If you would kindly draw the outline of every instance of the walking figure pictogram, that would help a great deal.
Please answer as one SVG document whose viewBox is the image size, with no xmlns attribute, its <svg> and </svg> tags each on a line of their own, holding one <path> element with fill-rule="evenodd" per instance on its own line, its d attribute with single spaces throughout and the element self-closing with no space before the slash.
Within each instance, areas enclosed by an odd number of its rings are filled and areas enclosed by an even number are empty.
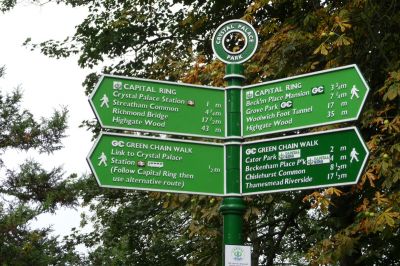
<svg viewBox="0 0 400 266">
<path fill-rule="evenodd" d="M 359 162 L 359 160 L 357 156 L 360 154 L 354 149 L 356 148 L 353 148 L 350 154 L 351 160 L 350 158 L 350 162 L 351 164 L 354 159 L 356 162 Z"/>
<path fill-rule="evenodd" d="M 358 92 L 360 91 L 356 88 L 356 87 L 354 84 L 351 90 L 351 98 L 349 99 L 353 99 L 353 97 L 359 98 Z"/>
<path fill-rule="evenodd" d="M 109 99 L 105 93 L 101 99 L 102 102 L 101 103 L 100 107 L 103 107 L 105 105 L 108 109 L 109 107 L 108 102 L 109 104 Z"/>
<path fill-rule="evenodd" d="M 107 158 L 105 154 L 104 153 L 103 151 L 98 159 L 100 160 L 98 164 L 99 167 L 102 163 L 104 166 L 107 166 Z"/>
</svg>

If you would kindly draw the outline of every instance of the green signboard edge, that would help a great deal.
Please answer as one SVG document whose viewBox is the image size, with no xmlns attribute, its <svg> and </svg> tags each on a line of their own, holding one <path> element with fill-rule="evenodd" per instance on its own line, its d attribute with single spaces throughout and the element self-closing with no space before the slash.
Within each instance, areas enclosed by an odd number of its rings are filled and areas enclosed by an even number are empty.
<svg viewBox="0 0 400 266">
<path fill-rule="evenodd" d="M 308 128 L 339 123 L 347 122 L 352 121 L 358 120 L 364 105 L 369 93 L 370 89 L 361 72 L 356 64 L 352 64 L 350 65 L 344 66 L 325 70 L 308 73 L 301 75 L 269 81 L 267 82 L 249 85 L 247 86 L 243 86 L 241 92 L 241 102 L 243 102 L 244 93 L 246 89 L 254 88 L 280 82 L 316 75 L 338 71 L 345 69 L 354 68 L 358 74 L 363 83 L 367 90 L 363 99 L 360 107 L 356 116 L 345 119 L 332 121 L 333 122 L 327 122 L 307 125 L 299 127 L 295 127 L 287 129 L 274 130 L 266 132 L 254 134 L 243 135 L 243 123 L 244 117 L 243 113 L 244 111 L 244 107 L 242 103 L 241 108 L 241 137 L 246 138 L 267 135 L 283 132 L 291 131 Z"/>
<path fill-rule="evenodd" d="M 226 194 L 226 145 L 219 143 L 210 142 L 206 142 L 187 140 L 181 140 L 168 138 L 164 138 L 143 136 L 128 134 L 117 133 L 107 132 L 101 131 L 94 143 L 86 158 L 86 160 L 92 173 L 95 177 L 97 182 L 100 187 L 109 188 L 123 189 L 132 190 L 152 192 L 162 192 L 171 193 L 188 194 L 195 195 L 218 196 L 225 196 Z M 151 190 L 144 188 L 137 188 L 122 186 L 114 186 L 102 185 L 96 173 L 95 169 L 90 160 L 90 157 L 94 151 L 100 140 L 103 135 L 108 136 L 112 136 L 133 138 L 137 138 L 151 140 L 158 140 L 158 141 L 162 140 L 181 143 L 190 143 L 204 145 L 209 145 L 220 146 L 224 147 L 224 162 L 223 160 L 224 168 L 224 194 L 212 193 L 206 193 L 187 191 L 166 190 L 162 189 L 151 189 Z"/>
<path fill-rule="evenodd" d="M 148 132 L 158 134 L 167 134 L 183 136 L 188 136 L 208 138 L 219 139 L 225 139 L 227 134 L 227 114 L 226 110 L 227 102 L 226 92 L 225 88 L 221 88 L 217 87 L 207 86 L 185 83 L 172 82 L 168 81 L 162 81 L 150 79 L 137 78 L 124 76 L 115 75 L 107 74 L 102 74 L 99 80 L 96 84 L 88 99 L 91 108 L 94 113 L 97 120 L 100 124 L 101 128 L 110 129 L 122 130 L 126 131 L 127 130 L 141 132 L 146 133 Z M 220 137 L 211 135 L 201 134 L 193 134 L 183 133 L 172 131 L 162 131 L 142 129 L 132 128 L 123 127 L 109 126 L 104 125 L 98 113 L 92 100 L 104 78 L 113 78 L 135 80 L 145 82 L 149 82 L 167 84 L 177 86 L 185 86 L 198 88 L 205 89 L 225 91 L 224 92 L 225 111 L 224 109 L 225 122 L 224 129 L 225 127 L 225 132 L 224 136 Z"/>
<path fill-rule="evenodd" d="M 357 184 L 362 173 L 365 167 L 369 157 L 369 151 L 361 135 L 355 126 L 343 128 L 316 132 L 302 134 L 287 136 L 274 138 L 261 140 L 251 141 L 243 143 L 240 148 L 240 163 L 241 161 L 240 170 L 240 194 L 244 196 L 253 195 L 264 194 L 268 194 L 272 193 L 294 191 L 316 189 L 320 188 L 340 186 L 353 185 Z M 243 193 L 242 182 L 243 176 L 242 172 L 243 164 L 242 151 L 243 153 L 243 145 L 261 143 L 270 142 L 287 139 L 292 139 L 304 137 L 308 136 L 328 134 L 338 132 L 345 131 L 349 131 L 351 130 L 355 132 L 360 142 L 366 153 L 366 155 L 363 161 L 357 176 L 356 180 L 353 182 L 348 182 L 344 183 L 314 186 L 309 187 L 309 186 L 300 187 L 285 189 L 281 189 L 270 191 L 262 191 L 246 193 Z"/>
</svg>

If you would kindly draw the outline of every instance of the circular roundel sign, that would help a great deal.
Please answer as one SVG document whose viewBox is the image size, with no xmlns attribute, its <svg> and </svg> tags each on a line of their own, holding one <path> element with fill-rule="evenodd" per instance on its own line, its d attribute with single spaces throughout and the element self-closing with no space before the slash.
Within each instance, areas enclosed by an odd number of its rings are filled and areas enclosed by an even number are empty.
<svg viewBox="0 0 400 266">
<path fill-rule="evenodd" d="M 258 37 L 256 32 L 254 28 L 248 22 L 241 20 L 230 20 L 220 25 L 214 33 L 212 40 L 212 47 L 214 52 L 219 59 L 225 63 L 230 64 L 237 64 L 242 63 L 248 60 L 254 53 L 257 47 L 258 41 Z"/>
</svg>

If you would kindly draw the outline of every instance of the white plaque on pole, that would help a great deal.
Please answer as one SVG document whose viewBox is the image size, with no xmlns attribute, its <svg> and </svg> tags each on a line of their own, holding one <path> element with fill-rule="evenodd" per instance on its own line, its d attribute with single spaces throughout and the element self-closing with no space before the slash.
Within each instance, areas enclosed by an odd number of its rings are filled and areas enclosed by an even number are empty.
<svg viewBox="0 0 400 266">
<path fill-rule="evenodd" d="M 225 266 L 251 266 L 251 247 L 249 246 L 233 245 L 225 245 Z"/>
</svg>

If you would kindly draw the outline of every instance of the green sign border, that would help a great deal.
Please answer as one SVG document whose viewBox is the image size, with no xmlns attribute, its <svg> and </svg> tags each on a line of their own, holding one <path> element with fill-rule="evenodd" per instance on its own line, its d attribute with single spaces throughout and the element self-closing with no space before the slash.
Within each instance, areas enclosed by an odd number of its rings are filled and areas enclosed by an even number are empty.
<svg viewBox="0 0 400 266">
<path fill-rule="evenodd" d="M 290 77 L 266 82 L 247 86 L 243 86 L 241 92 L 241 102 L 243 103 L 243 99 L 246 89 L 255 88 L 267 85 L 296 79 L 316 75 L 333 72 L 345 69 L 354 68 L 358 74 L 363 83 L 367 90 L 358 111 L 357 116 L 339 120 L 335 120 L 331 122 L 327 122 L 314 124 L 314 123 L 308 125 L 297 127 L 290 128 L 286 129 L 274 130 L 269 131 L 255 134 L 243 135 L 244 130 L 243 126 L 244 114 L 243 116 L 244 107 L 241 103 L 241 137 L 246 138 L 266 135 L 302 129 L 320 126 L 333 124 L 346 122 L 358 120 L 364 105 L 369 93 L 370 89 L 362 74 L 356 64 L 353 64 L 345 66 L 324 70 Z"/>
<path fill-rule="evenodd" d="M 238 19 L 234 19 L 225 22 L 218 27 L 215 31 L 212 38 L 212 48 L 215 55 L 223 62 L 227 64 L 239 64 L 244 62 L 251 58 L 255 52 L 257 48 L 258 44 L 258 35 L 256 31 L 251 24 L 246 21 Z M 238 32 L 242 34 L 245 38 L 245 43 L 244 47 L 240 50 L 236 52 L 229 51 L 224 44 L 225 37 L 232 32 Z M 228 29 L 236 24 L 241 25 L 241 28 L 235 27 L 237 28 L 226 30 L 228 31 L 220 33 L 226 25 Z M 237 61 L 233 60 L 229 60 L 228 56 L 234 56 L 243 57 L 242 59 Z M 249 41 L 247 35 L 251 35 L 253 39 L 253 45 Z M 222 34 L 220 42 L 217 42 L 217 34 Z M 249 29 L 251 31 L 246 32 L 243 28 Z"/>
<path fill-rule="evenodd" d="M 164 192 L 169 193 L 190 194 L 197 195 L 220 196 L 226 196 L 226 183 L 227 179 L 226 174 L 226 145 L 221 143 L 209 142 L 196 141 L 188 140 L 182 140 L 167 138 L 151 137 L 143 136 L 128 134 L 117 133 L 107 132 L 101 131 L 99 135 L 93 145 L 86 158 L 88 164 L 91 171 L 95 177 L 97 182 L 100 187 L 121 189 L 136 190 L 151 192 Z M 224 148 L 224 161 L 223 159 L 224 167 L 224 174 L 223 172 L 224 180 L 224 190 L 223 194 L 202 192 L 184 191 L 157 189 L 139 188 L 123 186 L 110 186 L 101 184 L 94 167 L 90 159 L 91 156 L 100 141 L 100 140 L 103 135 L 110 136 L 124 137 L 133 138 L 152 140 L 173 142 L 184 143 L 190 143 L 204 145 L 220 146 Z"/>
<path fill-rule="evenodd" d="M 354 127 L 349 127 L 337 129 L 330 130 L 321 132 L 322 131 L 316 132 L 287 136 L 268 139 L 252 141 L 243 143 L 240 148 L 240 160 L 241 164 L 240 169 L 240 194 L 244 196 L 250 195 L 265 194 L 280 192 L 294 191 L 314 189 L 339 186 L 353 185 L 357 184 L 364 169 L 368 160 L 369 155 L 369 151 L 362 137 L 357 128 L 353 126 Z M 366 152 L 366 155 L 359 170 L 356 180 L 352 182 L 325 185 L 313 186 L 295 187 L 297 188 L 282 189 L 266 191 L 246 193 L 243 193 L 242 181 L 243 177 L 242 169 L 243 167 L 243 160 L 242 155 L 243 149 L 243 145 L 270 142 L 288 139 L 292 139 L 304 137 L 308 136 L 317 135 L 329 134 L 342 131 L 348 131 L 353 130 L 356 134 L 362 146 Z"/>
<path fill-rule="evenodd" d="M 163 81 L 148 79 L 130 77 L 106 74 L 102 74 L 101 78 L 99 79 L 89 97 L 89 103 L 94 113 L 97 120 L 100 124 L 101 128 L 112 129 L 127 131 L 127 130 L 140 132 L 147 133 L 147 132 L 159 134 L 167 134 L 183 136 L 188 136 L 208 138 L 219 139 L 225 139 L 227 134 L 227 101 L 226 92 L 225 88 L 221 88 L 217 87 L 207 86 L 185 83 L 172 82 L 168 81 Z M 136 128 L 135 126 L 129 127 L 108 126 L 104 125 L 101 119 L 99 114 L 96 109 L 93 100 L 92 100 L 104 78 L 111 78 L 122 79 L 135 80 L 144 82 L 159 83 L 166 84 L 176 86 L 183 86 L 197 88 L 224 91 L 224 97 L 225 111 L 224 109 L 225 123 L 224 127 L 225 133 L 222 137 L 212 135 L 202 134 L 198 134 L 182 133 L 174 131 L 151 130 Z"/>
</svg>

